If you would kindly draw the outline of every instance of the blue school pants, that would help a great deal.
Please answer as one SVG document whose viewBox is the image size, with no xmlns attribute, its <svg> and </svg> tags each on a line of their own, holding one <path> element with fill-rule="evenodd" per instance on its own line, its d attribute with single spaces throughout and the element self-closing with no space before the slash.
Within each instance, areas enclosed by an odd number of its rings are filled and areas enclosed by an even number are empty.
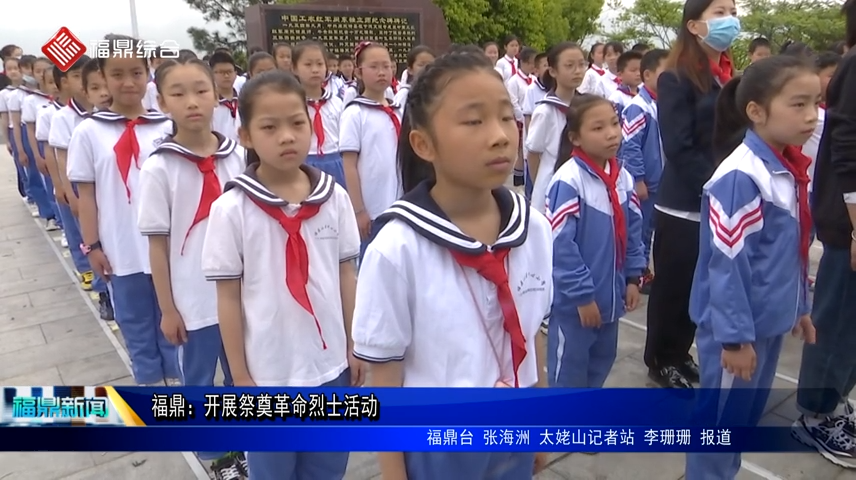
<svg viewBox="0 0 856 480">
<path fill-rule="evenodd" d="M 219 325 L 216 324 L 196 330 L 187 331 L 187 342 L 178 347 L 178 358 L 182 384 L 186 386 L 213 386 L 218 362 L 219 361 L 224 373 L 224 386 L 232 386 L 233 383 L 221 337 Z M 228 452 L 195 452 L 200 460 L 215 460 L 223 457 Z"/>
<path fill-rule="evenodd" d="M 535 454 L 524 452 L 404 452 L 407 480 L 465 479 L 490 480 L 532 480 Z"/>
<path fill-rule="evenodd" d="M 548 329 L 548 374 L 550 386 L 564 388 L 602 388 L 615 361 L 617 353 L 619 325 L 617 321 L 604 323 L 598 328 L 584 328 L 577 313 L 564 318 L 552 317 Z"/>
<path fill-rule="evenodd" d="M 21 164 L 18 155 L 17 146 L 14 138 L 13 129 L 9 126 L 7 129 L 7 137 L 8 145 L 11 147 L 13 160 L 16 168 L 18 191 L 22 197 L 26 197 L 28 201 L 30 200 L 28 190 L 26 172 L 24 168 Z"/>
<path fill-rule="evenodd" d="M 42 219 L 48 219 L 55 218 L 48 196 L 42 176 L 36 164 L 35 155 L 30 146 L 26 126 L 21 124 L 22 139 L 25 153 L 29 161 L 26 167 L 27 175 L 27 181 L 29 196 L 36 204 L 39 214 Z"/>
<path fill-rule="evenodd" d="M 50 205 L 53 216 L 61 228 L 63 227 L 63 223 L 55 197 L 54 190 L 54 186 L 50 175 L 41 175 L 46 192 L 48 201 Z M 44 159 L 45 153 L 45 141 L 38 141 L 37 144 L 40 154 Z"/>
<path fill-rule="evenodd" d="M 143 385 L 158 384 L 166 379 L 181 378 L 178 362 L 177 347 L 169 343 L 161 331 L 160 326 L 161 313 L 158 305 L 151 274 L 137 273 L 129 275 L 110 277 L 110 287 L 116 320 L 125 341 L 132 363 L 133 374 L 136 382 Z"/>
<path fill-rule="evenodd" d="M 80 246 L 83 242 L 79 221 L 73 214 L 69 206 L 58 204 L 58 209 L 63 220 L 63 228 L 75 268 L 78 273 L 90 272 L 92 269 L 87 257 L 80 251 Z M 103 293 L 108 291 L 106 282 L 99 275 L 95 275 L 92 284 L 92 291 L 99 293 Z M 71 184 L 75 195 L 77 195 L 77 189 L 75 184 Z"/>
<path fill-rule="evenodd" d="M 328 174 L 334 177 L 338 184 L 346 188 L 346 183 L 341 154 L 337 153 L 331 153 L 321 155 L 314 154 L 307 155 L 306 163 L 311 166 L 323 171 Z"/>
<path fill-rule="evenodd" d="M 528 160 L 524 160 L 524 194 L 527 199 L 531 202 L 531 197 L 534 186 L 534 182 L 530 175 L 529 170 Z"/>
<path fill-rule="evenodd" d="M 654 214 L 654 207 L 656 199 L 656 192 L 649 191 L 648 199 L 640 201 L 642 217 L 642 231 L 643 249 L 646 266 L 650 264 L 652 242 L 655 231 L 655 225 L 653 220 Z"/>
<path fill-rule="evenodd" d="M 272 452 L 246 452 L 250 479 L 255 480 L 343 480 L 346 471 L 350 452 Z M 320 386 L 324 387 L 350 387 L 350 372 L 347 368 L 339 377 Z"/>
<path fill-rule="evenodd" d="M 713 338 L 712 331 L 706 327 L 699 326 L 696 331 L 696 340 L 700 371 L 700 386 L 703 390 L 696 410 L 702 415 L 707 425 L 711 425 L 713 420 L 726 426 L 756 426 L 763 414 L 773 383 L 784 336 L 757 339 L 753 344 L 757 358 L 756 370 L 748 382 L 734 376 L 723 369 L 721 365 L 722 344 Z M 686 459 L 685 480 L 734 480 L 740 469 L 741 459 L 740 453 L 688 453 Z"/>
</svg>

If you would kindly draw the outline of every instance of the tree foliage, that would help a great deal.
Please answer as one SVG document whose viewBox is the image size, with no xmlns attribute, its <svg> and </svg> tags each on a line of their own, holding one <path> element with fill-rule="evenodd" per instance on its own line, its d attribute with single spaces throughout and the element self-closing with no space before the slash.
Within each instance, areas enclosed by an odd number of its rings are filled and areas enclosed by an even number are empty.
<svg viewBox="0 0 856 480">
<path fill-rule="evenodd" d="M 667 47 L 674 40 L 681 25 L 683 2 L 679 0 L 636 0 L 631 8 L 623 8 L 619 0 L 610 0 L 609 6 L 612 10 L 620 12 L 613 24 L 612 31 L 606 32 L 610 39 L 621 41 L 627 44 L 641 42 L 661 47 Z"/>
<path fill-rule="evenodd" d="M 597 21 L 605 0 L 433 0 L 443 11 L 449 29 L 452 42 L 482 44 L 488 41 L 498 41 L 507 34 L 518 35 L 527 45 L 541 49 L 564 40 L 580 40 L 597 31 Z M 244 9 L 249 5 L 282 3 L 287 4 L 309 3 L 296 0 L 185 0 L 188 5 L 202 13 L 206 22 L 224 22 L 227 27 L 227 32 L 214 32 L 198 27 L 190 27 L 187 31 L 193 40 L 195 50 L 209 52 L 218 46 L 228 46 L 236 51 L 246 50 L 246 35 L 244 17 Z"/>
</svg>

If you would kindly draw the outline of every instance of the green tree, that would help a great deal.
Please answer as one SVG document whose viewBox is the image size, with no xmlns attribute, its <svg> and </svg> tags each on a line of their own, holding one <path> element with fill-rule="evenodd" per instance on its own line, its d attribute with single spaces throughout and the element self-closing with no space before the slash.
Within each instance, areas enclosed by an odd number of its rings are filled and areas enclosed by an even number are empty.
<svg viewBox="0 0 856 480">
<path fill-rule="evenodd" d="M 681 25 L 683 2 L 679 0 L 636 0 L 632 7 L 628 8 L 622 7 L 619 0 L 610 0 L 609 9 L 620 12 L 614 22 L 611 31 L 602 32 L 612 39 L 628 44 L 642 42 L 662 47 L 668 47 L 675 38 Z"/>
<path fill-rule="evenodd" d="M 744 0 L 741 4 L 741 22 L 743 31 L 754 36 L 764 36 L 776 47 L 780 47 L 787 41 L 796 41 L 805 43 L 817 51 L 827 50 L 831 44 L 844 38 L 844 20 L 840 13 L 841 2 L 834 0 Z"/>
</svg>

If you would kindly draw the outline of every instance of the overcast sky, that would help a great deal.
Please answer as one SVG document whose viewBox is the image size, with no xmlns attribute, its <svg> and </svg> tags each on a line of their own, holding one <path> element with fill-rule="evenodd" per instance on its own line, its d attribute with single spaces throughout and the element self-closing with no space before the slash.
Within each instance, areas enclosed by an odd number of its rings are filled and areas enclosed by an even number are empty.
<svg viewBox="0 0 856 480">
<path fill-rule="evenodd" d="M 5 0 L 0 18 L 0 46 L 11 43 L 20 45 L 26 53 L 40 55 L 42 45 L 62 26 L 66 26 L 91 49 L 94 42 L 108 33 L 132 34 L 129 0 L 83 0 L 79 1 L 57 0 Z M 192 48 L 192 43 L 186 31 L 189 26 L 216 28 L 216 24 L 206 25 L 200 13 L 192 9 L 182 0 L 137 0 L 136 5 L 140 38 L 157 41 L 172 40 L 178 42 L 182 48 Z M 33 7 L 37 8 L 38 21 L 34 21 Z M 97 18 L 100 23 L 93 22 Z"/>
<path fill-rule="evenodd" d="M 90 50 L 91 56 L 94 43 L 108 33 L 132 35 L 129 0 L 82 0 L 78 1 L 58 0 L 3 0 L 3 12 L 0 16 L 0 46 L 11 43 L 20 45 L 26 53 L 41 56 L 41 47 L 62 26 L 68 27 Z M 191 26 L 225 30 L 224 25 L 214 24 L 206 25 L 200 13 L 192 9 L 182 0 L 136 0 L 137 14 L 140 38 L 160 42 L 171 40 L 178 42 L 181 48 L 192 48 L 192 41 L 185 31 Z M 33 7 L 37 8 L 38 21 L 33 21 Z M 609 15 L 605 11 L 602 20 Z M 94 19 L 98 19 L 99 23 L 95 24 Z"/>
</svg>

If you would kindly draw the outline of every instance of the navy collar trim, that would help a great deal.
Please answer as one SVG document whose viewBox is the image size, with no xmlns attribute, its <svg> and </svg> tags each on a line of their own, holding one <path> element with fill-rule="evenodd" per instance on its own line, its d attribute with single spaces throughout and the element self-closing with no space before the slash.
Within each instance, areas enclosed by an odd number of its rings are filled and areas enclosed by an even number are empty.
<svg viewBox="0 0 856 480">
<path fill-rule="evenodd" d="M 105 122 L 125 122 L 130 120 L 124 116 L 109 110 L 98 110 L 90 115 L 91 118 Z M 170 120 L 169 118 L 161 113 L 157 112 L 149 112 L 139 117 L 143 118 L 152 123 L 158 123 Z"/>
<path fill-rule="evenodd" d="M 349 103 L 356 103 L 367 106 L 376 108 L 379 107 L 383 107 L 383 105 L 373 100 L 367 98 L 363 96 L 359 96 L 355 98 Z M 394 101 L 390 99 L 386 99 L 388 104 L 391 109 L 396 110 L 400 108 L 400 106 L 394 103 Z"/>
<path fill-rule="evenodd" d="M 313 102 L 324 101 L 328 101 L 333 98 L 333 94 L 332 89 L 327 88 L 323 88 L 325 89 L 322 89 L 322 94 L 320 98 L 316 99 L 311 99 L 307 98 L 307 105 L 309 105 L 313 103 Z"/>
<path fill-rule="evenodd" d="M 77 115 L 81 117 L 85 117 L 89 115 L 89 112 L 84 108 L 73 98 L 69 101 L 68 105 Z"/>
<path fill-rule="evenodd" d="M 249 166 L 244 173 L 227 182 L 224 191 L 228 191 L 234 188 L 239 189 L 249 196 L 263 203 L 274 206 L 283 207 L 290 203 L 280 198 L 259 182 L 256 171 L 259 166 L 254 164 Z M 301 164 L 300 169 L 306 173 L 310 181 L 311 193 L 301 204 L 323 204 L 332 196 L 335 186 L 335 181 L 332 176 L 313 167 Z"/>
<path fill-rule="evenodd" d="M 567 109 L 569 105 L 560 98 L 553 93 L 550 93 L 541 100 L 536 103 L 536 105 L 543 104 L 549 104 L 553 105 L 562 109 Z"/>
<path fill-rule="evenodd" d="M 173 137 L 167 137 L 156 149 L 152 154 L 164 153 L 168 152 L 175 153 L 192 160 L 199 161 L 204 159 L 185 147 L 175 142 Z M 237 146 L 237 142 L 231 139 L 227 138 L 216 132 L 213 132 L 219 142 L 218 150 L 212 155 L 217 158 L 223 158 L 227 157 L 233 153 Z"/>
<path fill-rule="evenodd" d="M 429 194 L 433 182 L 424 181 L 398 201 L 377 218 L 381 225 L 393 219 L 399 219 L 405 222 L 419 234 L 430 241 L 445 248 L 469 254 L 480 254 L 490 249 L 513 248 L 521 246 L 525 241 L 527 236 L 530 210 L 526 201 L 522 196 L 503 187 L 496 189 L 492 192 L 500 209 L 501 219 L 501 228 L 499 237 L 494 245 L 488 246 L 468 236 L 452 223 Z"/>
</svg>

